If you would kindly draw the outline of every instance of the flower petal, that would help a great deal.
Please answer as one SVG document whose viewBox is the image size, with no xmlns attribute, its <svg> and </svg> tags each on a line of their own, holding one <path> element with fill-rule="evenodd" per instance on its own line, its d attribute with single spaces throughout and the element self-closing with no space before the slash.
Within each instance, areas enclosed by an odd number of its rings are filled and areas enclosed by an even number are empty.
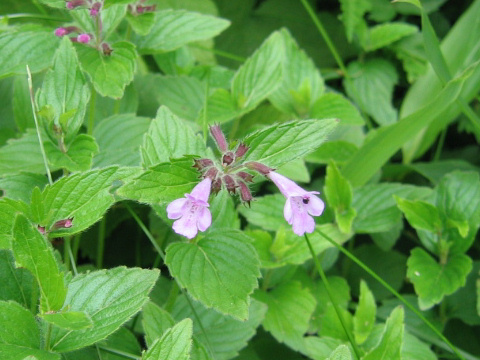
<svg viewBox="0 0 480 360">
<path fill-rule="evenodd" d="M 300 214 L 300 213 L 294 215 L 293 222 L 293 232 L 301 237 L 305 232 L 309 233 L 313 232 L 315 228 L 315 222 L 313 218 L 305 211 L 305 212 Z"/>
<path fill-rule="evenodd" d="M 178 234 L 182 235 L 190 239 L 194 238 L 197 234 L 198 230 L 197 229 L 196 223 L 191 220 L 195 219 L 192 217 L 184 216 L 178 220 L 174 222 L 172 227 L 174 231 Z"/>
<path fill-rule="evenodd" d="M 204 208 L 199 209 L 197 215 L 197 226 L 199 230 L 203 232 L 203 231 L 207 230 L 210 226 L 212 222 L 212 218 L 210 210 L 208 208 L 204 207 Z"/>
<path fill-rule="evenodd" d="M 298 196 L 302 196 L 308 193 L 308 192 L 299 186 L 293 181 L 279 174 L 274 171 L 272 171 L 266 175 L 269 178 L 273 181 L 280 191 L 285 197 Z"/>
<path fill-rule="evenodd" d="M 190 194 L 197 199 L 202 201 L 207 202 L 210 195 L 210 193 L 212 181 L 210 178 L 206 178 L 197 184 L 191 192 Z"/>
<path fill-rule="evenodd" d="M 319 216 L 323 213 L 325 206 L 324 202 L 321 199 L 314 195 L 310 195 L 309 198 L 309 202 L 306 206 L 306 210 L 307 209 L 309 214 L 315 216 Z"/>
<path fill-rule="evenodd" d="M 185 205 L 188 200 L 185 198 L 181 198 L 173 201 L 167 206 L 167 215 L 169 219 L 177 219 L 181 217 L 185 209 L 184 208 Z"/>
<path fill-rule="evenodd" d="M 291 198 L 287 198 L 284 208 L 284 217 L 288 224 L 292 225 L 293 215 L 292 205 L 291 203 L 292 199 Z"/>
</svg>

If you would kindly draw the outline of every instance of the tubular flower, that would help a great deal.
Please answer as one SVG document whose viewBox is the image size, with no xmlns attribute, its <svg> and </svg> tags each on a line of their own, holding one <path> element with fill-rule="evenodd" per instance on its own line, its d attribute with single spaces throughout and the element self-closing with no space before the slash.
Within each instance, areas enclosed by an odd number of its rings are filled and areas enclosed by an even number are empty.
<svg viewBox="0 0 480 360">
<path fill-rule="evenodd" d="M 305 190 L 289 179 L 271 170 L 266 176 L 273 181 L 280 191 L 287 198 L 284 210 L 284 215 L 285 219 L 293 228 L 293 232 L 300 236 L 306 232 L 311 234 L 315 228 L 315 222 L 312 216 L 318 216 L 322 214 L 325 206 L 324 202 L 314 194 L 319 194 L 319 192 L 310 192 Z"/>
<path fill-rule="evenodd" d="M 187 193 L 184 198 L 177 199 L 171 202 L 167 207 L 168 219 L 177 219 L 173 224 L 173 229 L 176 233 L 184 236 L 190 239 L 194 238 L 199 230 L 203 232 L 211 225 L 212 219 L 209 208 L 208 199 L 210 195 L 212 179 L 207 177 L 195 186 L 191 193 Z"/>
</svg>

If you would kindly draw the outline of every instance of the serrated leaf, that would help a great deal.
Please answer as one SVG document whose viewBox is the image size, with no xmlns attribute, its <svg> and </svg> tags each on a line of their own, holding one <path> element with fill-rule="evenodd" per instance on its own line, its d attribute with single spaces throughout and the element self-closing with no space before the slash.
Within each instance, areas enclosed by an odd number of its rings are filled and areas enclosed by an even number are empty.
<svg viewBox="0 0 480 360">
<path fill-rule="evenodd" d="M 295 281 L 290 281 L 279 286 L 268 292 L 262 291 L 257 291 L 254 297 L 269 306 L 263 323 L 263 327 L 272 334 L 275 339 L 280 342 L 285 343 L 293 349 L 299 349 L 303 340 L 304 335 L 308 329 L 309 322 L 316 305 L 315 299 L 308 289 L 302 287 L 300 283 Z"/>
<path fill-rule="evenodd" d="M 393 89 L 398 80 L 398 75 L 393 64 L 386 60 L 377 58 L 366 61 L 362 63 L 355 61 L 350 63 L 347 68 L 350 78 L 344 81 L 344 85 L 348 96 L 354 100 L 362 110 L 374 118 L 377 123 L 381 125 L 394 124 L 397 120 L 397 112 L 392 105 Z"/>
<path fill-rule="evenodd" d="M 26 203 L 30 201 L 31 194 L 33 189 L 37 187 L 41 189 L 48 183 L 47 177 L 43 175 L 39 174 L 35 174 L 27 172 L 23 172 L 18 174 L 7 176 L 5 176 L 0 179 L 0 188 L 3 192 L 3 197 L 7 197 L 14 200 L 20 200 Z"/>
<path fill-rule="evenodd" d="M 360 284 L 360 293 L 358 305 L 353 319 L 354 327 L 354 332 L 355 340 L 357 344 L 362 344 L 366 340 L 369 335 L 375 324 L 376 310 L 376 306 L 375 299 L 372 293 L 365 282 L 362 280 Z"/>
<path fill-rule="evenodd" d="M 373 27 L 369 29 L 367 39 L 365 46 L 365 51 L 373 51 L 382 48 L 391 44 L 403 38 L 418 32 L 418 28 L 415 26 L 410 24 L 397 22 L 390 22 L 388 23 L 380 24 Z"/>
<path fill-rule="evenodd" d="M 102 169 L 93 170 L 64 177 L 59 180 L 52 185 L 45 188 L 42 194 L 46 217 L 41 225 L 46 226 L 47 230 L 51 228 L 56 221 L 68 219 L 73 219 L 73 225 L 69 228 L 52 229 L 51 235 L 56 237 L 75 234 L 86 229 L 100 219 L 107 210 L 115 201 L 114 196 L 109 191 L 115 180 L 119 180 L 122 176 L 121 172 L 117 174 L 119 167 L 110 167 Z"/>
<path fill-rule="evenodd" d="M 112 53 L 109 55 L 105 55 L 96 49 L 86 46 L 77 47 L 78 54 L 83 70 L 86 71 L 90 78 L 96 91 L 103 96 L 107 96 L 116 99 L 123 97 L 125 87 L 132 81 L 136 66 L 136 60 L 137 56 L 134 45 L 128 42 L 117 42 L 111 45 Z"/>
<path fill-rule="evenodd" d="M 362 359 L 367 360 L 401 360 L 401 350 L 403 341 L 404 329 L 403 318 L 404 320 L 404 311 L 402 307 L 396 307 L 387 320 L 383 334 L 380 343 L 371 351 L 365 355 Z"/>
<path fill-rule="evenodd" d="M 271 167 L 276 167 L 301 157 L 319 147 L 337 124 L 336 119 L 325 119 L 321 120 L 313 120 L 293 121 L 281 124 L 276 124 L 265 128 L 246 137 L 243 142 L 248 145 L 250 149 L 245 156 L 245 161 L 255 161 L 263 163 Z"/>
<path fill-rule="evenodd" d="M 363 17 L 370 8 L 370 2 L 366 0 L 340 0 L 340 4 L 342 12 L 341 20 L 344 24 L 348 41 L 352 43 L 354 33 L 358 26 L 364 21 Z"/>
<path fill-rule="evenodd" d="M 117 194 L 123 197 L 145 203 L 154 204 L 169 202 L 184 196 L 185 193 L 189 193 L 198 182 L 199 173 L 192 167 L 194 163 L 193 158 L 183 158 L 166 163 L 162 163 L 152 167 L 137 177 L 129 181 L 117 191 Z"/>
<path fill-rule="evenodd" d="M 58 327 L 69 330 L 79 330 L 93 327 L 93 322 L 89 315 L 82 311 L 71 311 L 67 310 L 53 313 L 46 313 L 39 316 L 47 322 Z"/>
<path fill-rule="evenodd" d="M 142 162 L 144 167 L 149 167 L 156 164 L 170 161 L 173 158 L 180 158 L 186 155 L 206 156 L 207 152 L 203 139 L 200 135 L 196 135 L 190 127 L 175 115 L 166 107 L 163 106 L 159 108 L 156 118 L 151 123 L 148 131 L 144 138 L 143 145 L 141 148 Z"/>
<path fill-rule="evenodd" d="M 325 360 L 352 360 L 352 356 L 350 351 L 348 347 L 345 345 L 341 345 L 335 349 L 334 352 Z"/>
<path fill-rule="evenodd" d="M 52 107 L 54 114 L 54 123 L 62 128 L 65 134 L 65 140 L 67 143 L 74 138 L 77 132 L 83 123 L 86 108 L 90 95 L 90 91 L 83 74 L 80 69 L 75 49 L 74 48 L 68 37 L 64 37 L 55 55 L 53 68 L 46 73 L 42 88 L 38 98 L 38 106 L 41 108 L 47 105 Z M 73 115 L 64 125 L 60 120 L 61 116 L 73 110 Z"/>
<path fill-rule="evenodd" d="M 68 285 L 68 290 L 65 304 L 70 307 L 70 310 L 84 312 L 91 317 L 93 324 L 91 328 L 80 330 L 65 330 L 53 325 L 51 337 L 52 350 L 59 352 L 67 352 L 87 346 L 105 338 L 116 330 L 133 315 L 138 312 L 148 299 L 148 295 L 159 275 L 159 270 L 146 270 L 135 268 L 118 267 L 113 269 L 96 271 L 75 276 Z"/>
<path fill-rule="evenodd" d="M 438 209 L 433 205 L 429 203 L 423 201 L 415 200 L 417 201 L 412 201 L 396 197 L 397 205 L 403 213 L 410 224 L 410 225 L 416 229 L 426 230 L 432 232 L 440 232 L 442 229 L 442 223 Z"/>
<path fill-rule="evenodd" d="M 181 286 L 187 289 L 190 295 L 208 307 L 212 307 L 225 314 L 229 314 L 238 319 L 243 320 L 248 319 L 249 296 L 258 285 L 257 278 L 260 274 L 258 257 L 248 237 L 239 231 L 222 229 L 217 231 L 212 231 L 196 243 L 173 243 L 168 246 L 166 253 L 166 262 L 172 275 L 177 279 Z"/>
<path fill-rule="evenodd" d="M 0 34 L 0 47 L 2 50 L 0 54 L 0 78 L 17 74 L 26 74 L 26 65 L 28 64 L 32 73 L 40 71 L 48 67 L 52 62 L 53 56 L 58 46 L 59 41 L 57 37 L 52 36 L 52 30 L 36 26 L 19 27 L 13 31 L 7 31 Z"/>
<path fill-rule="evenodd" d="M 135 42 L 139 50 L 143 54 L 149 54 L 153 53 L 171 51 L 176 49 L 191 42 L 209 39 L 216 36 L 230 25 L 230 21 L 220 18 L 182 10 L 169 10 L 156 11 L 154 24 L 149 33 L 144 36 L 135 38 Z"/>
<path fill-rule="evenodd" d="M 258 226 L 266 230 L 275 231 L 280 227 L 286 225 L 287 223 L 283 217 L 283 211 L 285 204 L 285 197 L 281 194 L 276 194 L 274 195 L 268 195 L 257 198 L 251 204 L 250 208 L 240 206 L 237 208 L 240 214 L 244 216 L 250 224 Z"/>
<path fill-rule="evenodd" d="M 0 301 L 14 301 L 19 304 L 28 309 L 33 309 L 37 304 L 37 297 L 34 295 L 39 292 L 35 280 L 28 270 L 20 268 L 15 268 L 14 263 L 14 258 L 12 252 L 8 250 L 0 250 L 0 282 L 2 285 L 2 290 L 0 293 Z"/>
<path fill-rule="evenodd" d="M 66 294 L 64 275 L 60 271 L 51 246 L 44 236 L 32 225 L 24 215 L 20 214 L 16 216 L 13 232 L 14 239 L 13 248 L 16 264 L 29 270 L 36 279 L 40 289 L 40 304 L 41 312 L 55 311 L 59 310 L 63 307 Z"/>
<path fill-rule="evenodd" d="M 78 134 L 69 145 L 67 151 L 63 152 L 50 141 L 44 142 L 44 146 L 48 161 L 55 168 L 63 168 L 71 172 L 86 171 L 91 168 L 93 157 L 98 151 L 98 146 L 95 140 L 92 136 L 85 134 Z"/>
<path fill-rule="evenodd" d="M 187 318 L 183 320 L 171 328 L 165 331 L 162 337 L 153 343 L 153 344 L 142 357 L 143 360 L 186 360 L 190 359 L 190 355 L 189 355 L 192 342 L 191 338 L 192 338 L 193 327 L 192 320 Z"/>
<path fill-rule="evenodd" d="M 324 92 L 324 82 L 320 73 L 313 62 L 302 49 L 301 50 L 295 40 L 287 29 L 281 29 L 280 34 L 284 43 L 285 53 L 282 66 L 283 79 L 280 85 L 274 92 L 269 95 L 269 99 L 273 105 L 282 111 L 302 117 L 310 112 L 311 107 L 315 101 Z"/>
<path fill-rule="evenodd" d="M 262 303 L 252 298 L 249 309 L 248 320 L 244 321 L 237 320 L 230 316 L 223 315 L 212 309 L 207 309 L 198 302 L 190 300 L 192 303 L 192 307 L 184 296 L 180 296 L 177 300 L 172 311 L 172 315 L 175 319 L 180 320 L 186 318 L 191 318 L 194 322 L 194 344 L 191 355 L 192 359 L 203 360 L 217 359 L 218 360 L 227 360 L 236 357 L 239 351 L 247 345 L 248 340 L 254 336 L 257 328 L 263 320 L 267 307 Z M 206 355 L 207 351 L 203 348 L 202 344 L 209 344 L 208 349 L 214 354 Z"/>
<path fill-rule="evenodd" d="M 310 112 L 310 117 L 319 119 L 330 118 L 336 118 L 340 120 L 340 124 L 345 125 L 363 125 L 364 121 L 358 109 L 348 100 L 343 95 L 336 93 L 330 92 L 325 94 L 324 94 L 314 103 Z"/>
<path fill-rule="evenodd" d="M 411 254 L 407 262 L 407 276 L 413 284 L 416 292 L 419 297 L 418 300 L 420 309 L 425 310 L 430 308 L 441 301 L 445 295 L 449 295 L 455 292 L 459 288 L 465 285 L 467 275 L 472 270 L 472 262 L 471 258 L 463 254 L 455 254 L 449 255 L 445 264 L 439 263 L 426 252 L 422 249 L 417 247 L 411 251 Z"/>
</svg>

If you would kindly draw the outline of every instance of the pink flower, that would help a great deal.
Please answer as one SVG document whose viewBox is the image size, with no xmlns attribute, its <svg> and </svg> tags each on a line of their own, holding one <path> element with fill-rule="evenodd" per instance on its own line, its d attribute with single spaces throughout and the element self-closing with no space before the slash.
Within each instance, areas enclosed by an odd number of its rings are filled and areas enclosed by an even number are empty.
<svg viewBox="0 0 480 360">
<path fill-rule="evenodd" d="M 319 194 L 319 192 L 309 192 L 300 187 L 293 181 L 271 170 L 266 176 L 273 181 L 280 191 L 287 199 L 284 209 L 284 215 L 285 219 L 293 228 L 293 232 L 300 236 L 306 232 L 311 234 L 315 228 L 315 222 L 312 216 L 318 216 L 322 214 L 325 206 L 323 201 L 313 194 Z"/>
<path fill-rule="evenodd" d="M 83 43 L 85 44 L 89 42 L 90 42 L 91 38 L 92 37 L 88 34 L 85 33 L 83 34 L 78 35 L 77 40 L 79 43 Z"/>
<path fill-rule="evenodd" d="M 62 27 L 55 29 L 54 34 L 58 37 L 62 37 L 68 34 L 68 30 L 65 28 Z"/>
<path fill-rule="evenodd" d="M 211 225 L 212 219 L 209 208 L 208 199 L 210 194 L 212 181 L 211 179 L 207 177 L 194 187 L 190 194 L 185 194 L 185 198 L 176 199 L 167 206 L 168 219 L 178 219 L 173 224 L 173 229 L 176 233 L 184 236 L 190 239 L 194 238 L 199 230 L 203 232 Z"/>
</svg>

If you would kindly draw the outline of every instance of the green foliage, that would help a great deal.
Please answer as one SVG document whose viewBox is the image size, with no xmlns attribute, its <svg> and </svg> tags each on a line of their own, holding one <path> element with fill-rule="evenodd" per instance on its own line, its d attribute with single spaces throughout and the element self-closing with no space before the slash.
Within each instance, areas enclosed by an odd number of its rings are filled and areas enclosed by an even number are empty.
<svg viewBox="0 0 480 360">
<path fill-rule="evenodd" d="M 191 357 L 189 355 L 190 350 L 192 333 L 192 321 L 189 319 L 185 319 L 163 333 L 162 337 L 156 340 L 143 355 L 141 359 L 148 360 L 187 360 Z"/>
</svg>

